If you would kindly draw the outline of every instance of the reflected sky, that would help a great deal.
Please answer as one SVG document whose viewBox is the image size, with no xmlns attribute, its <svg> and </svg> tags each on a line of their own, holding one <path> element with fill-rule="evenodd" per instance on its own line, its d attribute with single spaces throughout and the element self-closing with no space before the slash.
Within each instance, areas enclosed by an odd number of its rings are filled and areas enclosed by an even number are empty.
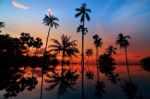
<svg viewBox="0 0 150 99">
<path fill-rule="evenodd" d="M 120 99 L 121 96 L 122 98 L 123 99 L 127 99 L 127 98 L 121 88 L 121 87 L 124 83 L 124 81 L 129 81 L 127 70 L 126 66 L 118 65 L 117 65 L 115 70 L 113 72 L 114 74 L 117 73 L 119 74 L 119 78 L 122 79 L 115 84 L 110 80 L 109 81 L 108 75 L 107 75 L 103 73 L 99 72 L 99 81 L 103 81 L 103 82 L 105 86 L 104 91 L 105 89 L 105 93 L 103 93 L 102 98 L 103 99 L 107 99 L 111 98 Z M 132 65 L 134 66 L 130 66 L 130 73 L 132 80 L 133 83 L 136 84 L 137 88 L 137 93 L 138 95 L 142 95 L 144 99 L 147 99 L 147 97 L 150 97 L 149 92 L 150 87 L 149 82 L 150 84 L 149 76 L 150 78 L 150 72 L 144 71 L 140 66 Z M 92 65 L 91 64 L 89 70 L 85 65 L 85 72 L 88 72 L 86 71 L 90 70 L 93 71 L 94 75 L 94 79 L 93 80 L 84 78 L 84 82 L 85 98 L 87 97 L 88 99 L 92 97 L 93 99 L 97 99 L 98 97 L 95 96 L 95 90 L 96 92 L 95 85 L 98 79 L 97 75 L 97 71 L 96 66 Z M 11 99 L 38 99 L 40 96 L 41 75 L 41 70 L 38 68 L 37 67 L 34 71 L 34 76 L 37 77 L 38 83 L 38 84 L 34 90 L 30 91 L 27 90 L 27 89 L 22 92 L 21 92 L 14 98 Z M 76 74 L 80 75 L 76 82 L 75 86 L 73 87 L 77 90 L 74 90 L 68 89 L 68 94 L 64 94 L 64 96 L 60 96 L 61 99 L 77 99 L 75 98 L 81 99 L 81 76 L 80 65 L 72 65 L 74 66 L 72 69 L 71 65 L 69 68 L 68 66 L 63 69 L 68 69 L 77 70 Z M 48 78 L 46 77 L 48 76 L 44 75 L 44 80 L 43 95 L 43 99 L 50 99 L 48 98 L 57 99 L 58 97 L 57 92 L 58 90 L 58 86 L 56 86 L 53 90 L 47 91 L 46 88 L 52 83 L 47 83 L 44 81 Z M 25 77 L 32 77 L 32 73 L 31 75 L 32 69 L 29 67 L 24 70 L 26 70 L 24 76 Z M 56 73 L 60 73 L 61 69 L 61 66 L 58 66 L 55 71 Z M 4 91 L 0 91 L 0 99 L 3 99 L 3 94 L 6 92 Z"/>
</svg>

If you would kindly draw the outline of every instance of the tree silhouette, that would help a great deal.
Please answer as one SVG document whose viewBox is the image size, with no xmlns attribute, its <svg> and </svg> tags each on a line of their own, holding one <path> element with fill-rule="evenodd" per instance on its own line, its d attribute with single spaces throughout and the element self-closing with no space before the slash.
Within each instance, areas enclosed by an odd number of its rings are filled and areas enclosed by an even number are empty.
<svg viewBox="0 0 150 99">
<path fill-rule="evenodd" d="M 48 79 L 44 80 L 48 83 L 50 83 L 50 86 L 47 88 L 45 89 L 49 91 L 52 90 L 58 86 L 58 90 L 57 93 L 58 97 L 62 96 L 66 94 L 70 94 L 69 93 L 68 89 L 70 89 L 74 91 L 77 89 L 74 88 L 74 84 L 75 85 L 77 80 L 79 76 L 76 72 L 78 71 L 73 71 L 70 69 L 68 70 L 61 71 L 64 72 L 60 74 L 58 73 L 54 73 L 50 75 L 47 75 Z"/>
<path fill-rule="evenodd" d="M 35 57 L 37 53 L 37 51 L 38 49 L 41 48 L 42 44 L 43 45 L 42 39 L 41 39 L 37 37 L 34 41 L 33 47 L 34 46 L 36 48 Z"/>
<path fill-rule="evenodd" d="M 60 42 L 57 40 L 56 39 L 52 39 L 53 42 L 54 43 L 49 46 L 51 48 L 50 51 L 51 52 L 52 51 L 57 54 L 61 53 L 62 57 L 62 61 L 61 59 L 62 65 L 64 61 L 64 57 L 68 56 L 68 51 L 72 50 L 74 53 L 75 55 L 76 51 L 73 50 L 77 50 L 76 45 L 77 47 L 76 41 L 78 40 L 75 40 L 71 41 L 71 37 L 69 36 L 67 36 L 63 34 L 61 37 L 61 42 Z M 63 70 L 63 64 L 62 66 L 62 72 Z"/>
<path fill-rule="evenodd" d="M 23 33 L 25 32 L 21 33 L 20 39 L 21 43 L 23 43 L 27 50 L 28 53 L 30 49 L 30 47 L 33 47 L 34 43 L 34 38 L 32 36 L 31 37 L 29 33 Z M 28 54 L 27 53 L 27 55 L 28 55 Z"/>
<path fill-rule="evenodd" d="M 67 55 L 70 59 L 72 64 L 73 64 L 73 57 L 76 57 L 77 59 L 77 53 L 78 55 L 79 51 L 76 47 L 72 48 L 71 48 L 67 50 Z"/>
<path fill-rule="evenodd" d="M 111 57 L 112 54 L 116 54 L 117 48 L 115 48 L 111 45 L 107 48 L 106 49 L 106 54 L 110 55 Z"/>
<path fill-rule="evenodd" d="M 80 17 L 80 21 L 81 25 L 78 27 L 77 31 L 79 31 L 80 29 L 82 32 L 82 60 L 81 58 L 82 66 L 83 70 L 84 68 L 84 35 L 86 31 L 87 33 L 87 29 L 85 27 L 85 20 L 90 21 L 90 18 L 88 13 L 91 13 L 91 10 L 86 7 L 86 3 L 85 3 L 83 4 L 82 4 L 80 8 L 78 8 L 74 9 L 78 12 L 75 14 L 76 19 L 78 17 Z M 82 30 L 81 30 L 81 29 L 82 29 Z"/>
<path fill-rule="evenodd" d="M 5 27 L 5 23 L 4 22 L 0 22 L 0 28 L 4 27 L 3 28 Z M 2 32 L 0 29 L 0 34 Z"/>
<path fill-rule="evenodd" d="M 89 62 L 89 57 L 93 55 L 93 50 L 91 49 L 86 49 L 86 52 L 85 53 L 88 58 L 87 61 L 87 66 Z"/>
<path fill-rule="evenodd" d="M 116 41 L 116 44 L 120 46 L 120 48 L 124 48 L 125 52 L 126 62 L 128 73 L 129 74 L 129 66 L 127 56 L 127 48 L 129 45 L 129 43 L 127 39 L 130 39 L 130 36 L 129 35 L 125 35 L 125 37 L 121 32 L 120 35 L 119 33 Z M 129 78 L 131 78 L 130 75 L 129 76 Z"/>
<path fill-rule="evenodd" d="M 96 64 L 97 66 L 97 62 L 99 54 L 98 51 L 99 53 L 99 48 L 102 47 L 103 42 L 102 44 L 102 38 L 100 38 L 96 33 L 93 37 L 95 48 L 96 46 Z"/>
<path fill-rule="evenodd" d="M 50 32 L 50 30 L 53 26 L 54 27 L 56 28 L 60 25 L 56 22 L 60 20 L 56 17 L 50 14 L 51 15 L 45 15 L 45 17 L 43 19 L 43 24 L 44 24 L 49 27 L 48 33 L 47 37 L 46 42 L 44 53 L 44 55 L 47 50 L 48 41 Z"/>
</svg>

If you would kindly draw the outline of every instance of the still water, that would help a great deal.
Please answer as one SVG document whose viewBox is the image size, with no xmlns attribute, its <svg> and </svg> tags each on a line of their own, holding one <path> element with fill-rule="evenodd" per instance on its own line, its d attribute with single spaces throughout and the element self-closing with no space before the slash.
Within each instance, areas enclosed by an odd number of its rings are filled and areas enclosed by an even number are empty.
<svg viewBox="0 0 150 99">
<path fill-rule="evenodd" d="M 81 70 L 81 66 L 79 65 L 73 65 L 71 66 L 65 66 L 62 74 L 61 70 L 62 72 L 61 66 L 56 66 L 55 70 L 45 71 L 44 74 L 43 78 L 42 95 L 41 99 L 94 99 L 150 99 L 150 72 L 143 70 L 140 66 L 136 65 L 133 65 L 129 67 L 129 74 L 126 66 L 120 65 L 116 65 L 114 70 L 110 72 L 105 72 L 101 71 L 94 65 L 85 66 L 84 76 L 82 76 Z M 0 90 L 0 99 L 4 99 L 4 97 L 9 99 L 40 99 L 41 93 L 41 89 L 42 75 L 41 70 L 40 68 L 36 68 L 32 69 L 31 67 L 26 67 L 28 68 L 20 68 L 20 71 L 16 72 L 17 76 L 14 76 L 19 78 L 14 81 L 10 81 L 9 85 L 10 83 L 11 88 L 7 88 L 10 86 L 4 85 L 8 87 L 6 88 L 8 89 L 2 88 Z M 91 72 L 89 73 L 86 72 Z"/>
</svg>

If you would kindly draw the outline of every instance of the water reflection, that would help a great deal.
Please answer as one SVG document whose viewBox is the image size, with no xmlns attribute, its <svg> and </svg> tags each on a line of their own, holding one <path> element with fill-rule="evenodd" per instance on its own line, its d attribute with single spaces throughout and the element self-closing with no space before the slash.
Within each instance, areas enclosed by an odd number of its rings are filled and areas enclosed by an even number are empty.
<svg viewBox="0 0 150 99">
<path fill-rule="evenodd" d="M 75 89 L 74 87 L 79 76 L 76 72 L 77 72 L 76 70 L 74 71 L 70 69 L 68 70 L 63 70 L 62 73 L 57 72 L 49 74 L 47 74 L 48 79 L 45 80 L 45 82 L 50 84 L 48 88 L 45 89 L 48 91 L 52 91 L 53 89 L 57 87 L 58 89 L 57 93 L 58 97 L 63 96 L 66 94 L 69 94 L 69 90 L 68 92 L 69 89 L 75 91 L 76 91 L 76 87 Z"/>
<path fill-rule="evenodd" d="M 146 97 L 150 97 L 148 93 L 150 80 L 148 79 L 150 75 L 149 76 L 149 72 L 144 72 L 142 68 L 139 67 L 141 66 L 129 66 L 130 71 L 128 74 L 126 66 L 118 66 L 114 65 L 109 67 L 108 66 L 104 67 L 96 66 L 93 65 L 89 66 L 93 69 L 85 69 L 85 72 L 89 72 L 87 71 L 90 70 L 94 73 L 93 79 L 86 79 L 87 76 L 82 74 L 81 71 L 80 65 L 64 66 L 62 72 L 62 67 L 61 65 L 55 66 L 49 65 L 46 61 L 43 67 L 43 82 L 42 79 L 42 71 L 40 67 L 41 66 L 31 66 L 25 65 L 27 66 L 25 69 L 23 65 L 16 65 L 10 64 L 8 63 L 4 65 L 3 69 L 0 69 L 0 96 L 4 96 L 0 98 L 0 99 L 7 98 L 15 97 L 15 99 L 19 99 L 21 98 L 23 94 L 27 94 L 27 95 L 24 99 L 28 98 L 31 99 L 37 99 L 38 96 L 40 98 L 46 99 L 51 97 L 56 98 L 70 98 L 74 99 L 77 98 L 81 99 L 81 94 L 83 99 L 92 97 L 94 99 L 98 98 L 105 99 L 109 99 L 112 94 L 111 98 L 120 99 L 121 96 L 122 98 L 123 99 L 146 99 Z M 35 93 L 34 89 L 35 90 L 37 91 L 37 97 L 35 98 L 31 97 L 30 95 L 28 96 L 27 92 L 28 90 L 33 96 Z M 41 90 L 42 91 L 42 93 L 41 97 L 40 95 Z M 129 74 L 131 76 L 131 80 L 129 76 Z M 51 96 L 47 96 L 48 93 Z M 41 89 L 41 83 L 42 85 L 42 90 Z M 90 90 L 90 93 L 87 92 Z M 111 69 L 114 68 L 116 69 Z"/>
</svg>

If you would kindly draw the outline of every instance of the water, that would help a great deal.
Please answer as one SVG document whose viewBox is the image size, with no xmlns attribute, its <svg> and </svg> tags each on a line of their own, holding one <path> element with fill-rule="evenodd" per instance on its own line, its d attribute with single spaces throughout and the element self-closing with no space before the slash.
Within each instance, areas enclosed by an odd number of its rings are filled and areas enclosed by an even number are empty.
<svg viewBox="0 0 150 99">
<path fill-rule="evenodd" d="M 57 98 L 64 99 L 82 99 L 84 96 L 84 99 L 114 99 L 149 99 L 150 97 L 150 72 L 144 70 L 139 66 L 138 65 L 132 66 L 129 67 L 129 73 L 128 75 L 127 69 L 126 66 L 116 65 L 116 69 L 114 69 L 111 73 L 99 71 L 94 65 L 90 65 L 89 68 L 85 65 L 85 70 L 84 77 L 82 80 L 82 75 L 80 67 L 82 66 L 78 65 L 72 65 L 74 66 L 70 66 L 64 67 L 64 71 L 62 75 L 61 70 L 61 66 L 57 66 L 54 74 L 52 71 L 48 71 L 44 72 L 43 90 L 42 99 L 59 99 Z M 0 90 L 0 99 L 3 99 L 5 94 L 9 92 L 9 96 L 12 92 L 16 93 L 16 96 L 9 97 L 9 98 L 14 99 L 40 99 L 41 89 L 41 70 L 40 68 L 36 68 L 32 71 L 33 69 L 29 67 L 25 69 L 21 68 L 20 70 L 22 71 L 15 73 L 22 76 L 18 77 L 20 76 L 14 76 L 20 78 L 15 81 L 18 82 L 22 77 L 26 78 L 30 78 L 35 77 L 37 81 L 37 84 L 35 84 L 35 88 L 29 91 L 29 86 L 33 85 L 33 82 L 29 84 L 30 83 L 24 83 L 22 84 L 18 83 L 16 83 L 20 85 L 18 86 L 24 86 L 22 85 L 24 84 L 25 88 L 21 91 L 15 92 L 17 91 L 15 90 L 9 89 L 9 90 L 5 88 L 2 90 Z M 87 75 L 90 77 L 86 76 L 87 71 L 92 71 L 94 75 L 94 76 Z M 12 82 L 12 86 L 15 82 L 11 81 L 10 86 Z M 18 88 L 19 87 L 14 87 L 14 89 Z M 70 72 L 74 70 L 74 73 Z M 131 78 L 130 80 L 129 78 L 129 74 Z M 127 81 L 126 86 L 125 85 L 125 81 L 126 83 Z M 50 76 L 52 77 L 48 77 L 48 75 Z M 82 82 L 83 80 L 83 84 L 82 86 Z"/>
</svg>

